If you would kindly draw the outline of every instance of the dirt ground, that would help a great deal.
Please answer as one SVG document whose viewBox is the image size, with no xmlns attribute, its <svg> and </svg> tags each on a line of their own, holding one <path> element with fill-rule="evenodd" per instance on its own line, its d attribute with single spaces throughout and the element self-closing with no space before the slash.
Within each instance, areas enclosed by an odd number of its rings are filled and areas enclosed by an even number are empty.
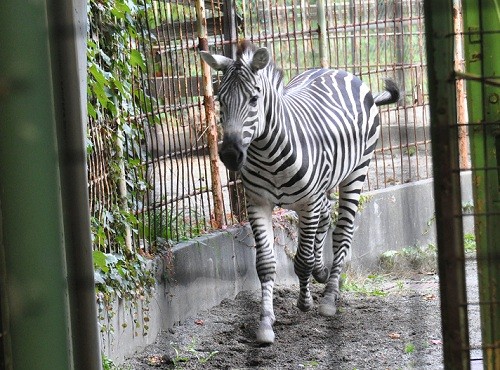
<svg viewBox="0 0 500 370">
<path fill-rule="evenodd" d="M 332 369 L 336 370 L 373 369 L 442 369 L 442 348 L 437 275 L 429 273 L 418 274 L 402 279 L 387 275 L 372 275 L 347 278 L 336 317 L 326 318 L 318 314 L 317 307 L 306 313 L 299 311 L 295 304 L 298 294 L 298 286 L 276 286 L 274 299 L 276 319 L 275 327 L 276 341 L 272 346 L 260 346 L 256 344 L 254 333 L 258 323 L 260 295 L 258 291 L 241 293 L 233 300 L 225 300 L 218 306 L 189 319 L 182 325 L 162 334 L 153 345 L 124 364 L 125 369 L 149 370 L 158 369 Z M 316 302 L 321 295 L 322 284 L 313 284 L 313 295 Z"/>
</svg>

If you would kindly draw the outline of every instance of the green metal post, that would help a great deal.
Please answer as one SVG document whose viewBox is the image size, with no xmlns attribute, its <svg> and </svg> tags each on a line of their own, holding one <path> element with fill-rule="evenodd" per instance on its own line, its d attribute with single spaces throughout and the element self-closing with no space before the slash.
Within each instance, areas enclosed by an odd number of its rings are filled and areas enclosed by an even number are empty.
<svg viewBox="0 0 500 370">
<path fill-rule="evenodd" d="M 101 360 L 96 307 L 89 204 L 85 139 L 87 118 L 87 101 L 86 97 L 87 85 L 87 0 L 50 0 L 48 11 L 49 17 L 53 78 L 55 107 L 60 158 L 60 170 L 68 283 L 69 288 L 73 366 L 75 370 L 96 370 L 101 368 Z M 130 230 L 126 230 L 126 240 L 131 246 Z"/>
<path fill-rule="evenodd" d="M 3 278 L 2 309 L 6 324 L 4 328 L 11 341 L 5 357 L 7 366 L 20 370 L 46 369 L 51 370 L 70 370 L 70 339 L 68 315 L 68 290 L 65 273 L 61 199 L 58 166 L 58 156 L 50 59 L 46 1 L 1 0 L 0 5 L 0 180 L 1 233 L 0 246 L 4 260 L 0 262 Z"/>
<path fill-rule="evenodd" d="M 470 365 L 468 334 L 468 325 L 466 305 L 465 266 L 463 242 L 463 229 L 461 215 L 461 196 L 458 141 L 458 128 L 456 124 L 456 103 L 454 69 L 453 0 L 443 1 L 424 1 L 427 48 L 432 144 L 434 172 L 434 184 L 438 253 L 438 261 L 440 280 L 441 308 L 444 360 L 445 368 L 452 370 L 468 369 Z"/>
<path fill-rule="evenodd" d="M 463 0 L 464 26 L 464 39 L 466 70 L 465 77 L 472 77 L 467 83 L 467 90 L 470 127 L 470 138 L 473 175 L 473 182 L 475 214 L 475 225 L 480 302 L 483 360 L 485 369 L 500 369 L 500 213 L 500 91 L 499 87 L 500 63 L 500 4 L 493 0 Z"/>
</svg>

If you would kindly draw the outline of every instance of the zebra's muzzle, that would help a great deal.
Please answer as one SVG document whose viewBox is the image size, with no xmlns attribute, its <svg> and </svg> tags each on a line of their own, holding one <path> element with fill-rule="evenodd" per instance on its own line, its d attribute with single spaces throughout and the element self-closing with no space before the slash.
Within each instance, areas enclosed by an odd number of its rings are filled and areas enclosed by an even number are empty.
<svg viewBox="0 0 500 370">
<path fill-rule="evenodd" d="M 229 171 L 239 171 L 242 167 L 244 163 L 245 159 L 245 151 L 241 144 L 238 140 L 234 140 L 229 137 L 224 136 L 224 139 L 219 151 L 219 155 L 221 160 Z"/>
</svg>

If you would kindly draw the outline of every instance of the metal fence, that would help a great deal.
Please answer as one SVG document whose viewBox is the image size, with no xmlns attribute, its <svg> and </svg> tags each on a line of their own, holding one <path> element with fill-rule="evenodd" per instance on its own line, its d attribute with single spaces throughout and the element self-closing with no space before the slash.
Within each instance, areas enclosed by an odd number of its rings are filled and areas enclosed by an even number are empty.
<svg viewBox="0 0 500 370">
<path fill-rule="evenodd" d="M 244 195 L 236 173 L 229 173 L 217 159 L 217 109 L 216 94 L 218 75 L 206 75 L 197 53 L 200 48 L 232 57 L 240 37 L 271 49 L 277 65 L 283 69 L 286 81 L 308 68 L 324 66 L 348 70 L 359 76 L 375 91 L 382 90 L 385 77 L 394 78 L 405 92 L 399 105 L 381 109 L 382 132 L 371 168 L 366 189 L 371 190 L 431 177 L 430 145 L 426 63 L 422 0 L 362 1 L 310 1 L 298 0 L 224 1 L 142 0 L 136 5 L 143 10 L 140 32 L 129 44 L 136 73 L 132 80 L 123 82 L 131 85 L 134 92 L 133 109 L 122 104 L 119 109 L 128 109 L 128 113 L 118 122 L 102 121 L 97 114 L 89 119 L 89 186 L 94 226 L 94 238 L 108 250 L 113 250 L 113 238 L 124 238 L 126 244 L 149 253 L 154 252 L 157 241 L 188 239 L 210 230 L 223 228 L 245 221 Z M 105 227 L 106 223 L 117 223 L 117 218 L 122 219 L 120 233 Z M 121 127 L 118 140 L 110 141 L 116 136 L 117 127 Z M 98 25 L 91 32 L 103 32 Z"/>
</svg>

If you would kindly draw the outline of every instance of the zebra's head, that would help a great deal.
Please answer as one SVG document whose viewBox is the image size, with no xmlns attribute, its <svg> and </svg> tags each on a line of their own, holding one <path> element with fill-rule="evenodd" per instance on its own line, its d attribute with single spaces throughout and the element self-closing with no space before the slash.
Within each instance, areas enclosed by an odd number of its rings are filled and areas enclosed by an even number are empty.
<svg viewBox="0 0 500 370">
<path fill-rule="evenodd" d="M 261 135 L 265 127 L 265 114 L 263 94 L 263 83 L 260 72 L 269 64 L 270 58 L 269 52 L 265 47 L 255 50 L 250 44 L 245 44 L 240 47 L 236 61 L 220 55 L 213 55 L 207 52 L 201 52 L 201 58 L 214 69 L 223 72 L 223 77 L 219 89 L 218 96 L 220 104 L 220 113 L 223 132 L 223 140 L 219 151 L 219 155 L 222 161 L 229 170 L 240 171 L 246 160 L 248 147 L 253 139 Z"/>
</svg>

